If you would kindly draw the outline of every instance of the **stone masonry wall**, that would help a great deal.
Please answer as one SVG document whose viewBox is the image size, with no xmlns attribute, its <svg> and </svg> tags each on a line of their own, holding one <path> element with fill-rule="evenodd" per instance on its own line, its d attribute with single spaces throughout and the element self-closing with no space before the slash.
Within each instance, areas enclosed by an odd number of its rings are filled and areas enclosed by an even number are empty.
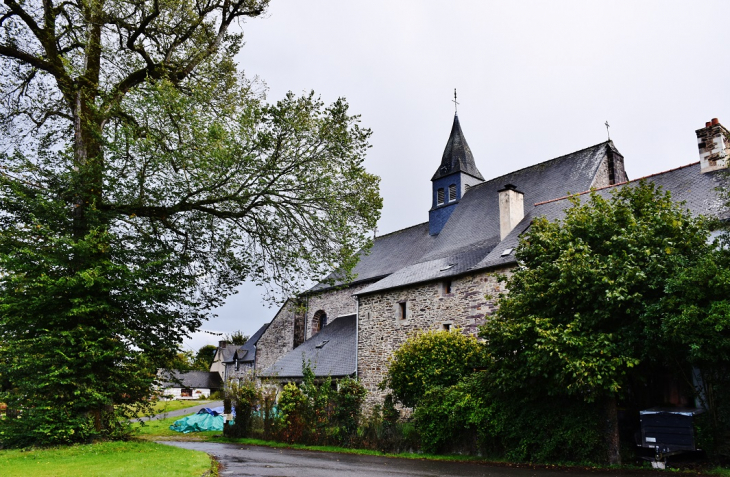
<svg viewBox="0 0 730 477">
<path fill-rule="evenodd" d="M 262 371 L 272 365 L 277 359 L 293 349 L 294 345 L 295 311 L 295 305 L 290 299 L 282 307 L 273 319 L 266 330 L 259 339 L 256 345 L 256 371 Z"/>
<path fill-rule="evenodd" d="M 323 310 L 327 315 L 329 324 L 338 317 L 357 313 L 357 301 L 353 294 L 364 288 L 368 284 L 360 284 L 352 287 L 326 291 L 309 297 L 307 305 L 306 322 L 307 339 L 311 338 L 316 330 L 315 325 L 312 318 L 318 311 Z"/>
<path fill-rule="evenodd" d="M 464 334 L 476 335 L 479 327 L 496 309 L 496 301 L 500 292 L 506 291 L 496 277 L 510 273 L 508 268 L 496 272 L 481 273 L 455 278 L 451 281 L 451 293 L 445 293 L 445 282 L 432 282 L 360 297 L 358 328 L 358 377 L 367 390 L 366 408 L 381 402 L 387 393 L 379 390 L 378 386 L 387 371 L 388 361 L 395 350 L 403 344 L 406 339 L 418 331 L 444 329 L 444 325 L 449 325 L 451 329 L 460 328 Z M 406 318 L 401 317 L 401 304 L 406 301 Z"/>
</svg>

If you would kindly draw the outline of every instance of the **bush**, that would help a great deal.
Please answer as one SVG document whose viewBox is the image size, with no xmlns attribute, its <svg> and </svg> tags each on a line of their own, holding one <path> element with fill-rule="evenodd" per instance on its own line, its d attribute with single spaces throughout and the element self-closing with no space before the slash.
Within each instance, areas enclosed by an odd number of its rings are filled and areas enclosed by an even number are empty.
<svg viewBox="0 0 730 477">
<path fill-rule="evenodd" d="M 414 410 L 414 420 L 421 437 L 424 452 L 454 452 L 483 453 L 512 461 L 577 463 L 606 462 L 604 408 L 598 403 L 587 403 L 581 399 L 564 396 L 539 396 L 522 393 L 502 394 L 495 391 L 485 372 L 470 376 L 453 386 L 432 389 L 425 394 Z"/>
<path fill-rule="evenodd" d="M 475 337 L 463 335 L 457 332 L 435 331 L 423 332 L 408 339 L 394 354 L 390 361 L 388 372 L 380 387 L 390 387 L 395 398 L 406 406 L 414 407 L 419 399 L 430 389 L 454 385 L 463 377 L 471 373 L 483 363 L 483 347 Z"/>
<path fill-rule="evenodd" d="M 255 379 L 251 378 L 240 383 L 240 384 L 230 381 L 226 386 L 226 394 L 230 399 L 236 414 L 233 425 L 227 424 L 224 428 L 224 434 L 228 437 L 250 437 L 253 427 L 254 411 L 260 400 L 261 396 L 261 390 Z M 224 411 L 226 406 L 224 402 Z"/>
</svg>

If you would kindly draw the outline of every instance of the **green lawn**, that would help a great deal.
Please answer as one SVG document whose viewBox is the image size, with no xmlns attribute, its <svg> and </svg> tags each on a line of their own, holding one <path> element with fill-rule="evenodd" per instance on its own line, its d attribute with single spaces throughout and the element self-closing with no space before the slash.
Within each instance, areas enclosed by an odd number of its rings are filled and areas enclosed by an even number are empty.
<svg viewBox="0 0 730 477">
<path fill-rule="evenodd" d="M 157 401 L 153 407 L 153 414 L 160 414 L 166 412 L 176 411 L 177 410 L 200 405 L 205 405 L 210 403 L 214 401 L 208 400 L 172 400 L 168 401 Z"/>
<path fill-rule="evenodd" d="M 42 477 L 49 476 L 58 477 L 97 476 L 114 477 L 151 476 L 159 477 L 176 476 L 200 476 L 211 469 L 211 458 L 203 452 L 187 450 L 150 442 L 131 441 L 129 442 L 113 442 L 44 449 L 22 450 L 0 450 L 0 472 L 4 477 L 27 476 Z"/>
</svg>

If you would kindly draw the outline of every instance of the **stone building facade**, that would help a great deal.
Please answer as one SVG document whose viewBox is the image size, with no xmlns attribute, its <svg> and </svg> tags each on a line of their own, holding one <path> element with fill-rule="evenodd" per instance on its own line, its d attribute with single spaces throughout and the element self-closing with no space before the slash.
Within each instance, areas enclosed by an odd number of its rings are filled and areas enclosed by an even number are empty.
<svg viewBox="0 0 730 477">
<path fill-rule="evenodd" d="M 456 331 L 476 336 L 479 327 L 494 313 L 499 294 L 506 292 L 499 278 L 518 266 L 514 253 L 520 238 L 536 217 L 558 220 L 570 203 L 565 196 L 595 189 L 608 194 L 612 188 L 632 186 L 624 167 L 624 159 L 611 140 L 488 180 L 483 179 L 456 117 L 439 167 L 432 181 L 430 221 L 377 237 L 368 254 L 362 254 L 355 270 L 356 282 L 338 283 L 336 273 L 299 298 L 296 304 L 289 303 L 282 308 L 259 340 L 256 369 L 287 369 L 292 377 L 304 351 L 322 359 L 331 347 L 339 358 L 355 356 L 355 366 L 346 365 L 368 390 L 368 407 L 381 401 L 385 393 L 377 388 L 386 373 L 389 359 L 408 337 L 421 330 Z M 653 175 L 645 178 L 670 191 L 675 200 L 684 202 L 692 213 L 718 216 L 723 205 L 715 190 L 722 179 L 715 166 L 725 164 L 730 147 L 720 133 L 725 129 L 715 120 L 697 132 L 701 156 L 712 158 L 703 162 Z M 321 333 L 339 317 L 347 317 L 348 328 L 342 323 L 327 333 Z M 347 346 L 331 346 L 328 341 L 347 340 Z"/>
<path fill-rule="evenodd" d="M 437 281 L 377 293 L 359 295 L 358 350 L 358 376 L 368 392 L 367 399 L 368 405 L 380 402 L 386 393 L 378 388 L 387 370 L 387 363 L 394 351 L 400 347 L 406 339 L 421 331 L 431 330 L 456 331 L 476 336 L 479 328 L 496 309 L 496 300 L 505 290 L 498 276 L 509 276 L 510 268 L 504 268 L 493 272 L 470 274 L 445 280 Z"/>
</svg>

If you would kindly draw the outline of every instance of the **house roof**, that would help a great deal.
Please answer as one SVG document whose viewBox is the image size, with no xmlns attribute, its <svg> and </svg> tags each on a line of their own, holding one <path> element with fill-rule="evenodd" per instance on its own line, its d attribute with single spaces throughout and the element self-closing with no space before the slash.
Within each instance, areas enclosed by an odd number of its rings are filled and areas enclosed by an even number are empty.
<svg viewBox="0 0 730 477">
<path fill-rule="evenodd" d="M 353 375 L 356 371 L 356 351 L 357 345 L 356 318 L 355 314 L 337 318 L 327 325 L 318 333 L 293 350 L 284 355 L 268 368 L 260 373 L 260 376 L 284 379 L 293 379 L 302 378 L 302 362 L 309 362 L 315 375 L 319 377 L 341 377 Z"/>
<path fill-rule="evenodd" d="M 242 362 L 254 362 L 256 353 L 256 344 L 268 327 L 268 323 L 262 326 L 242 345 L 237 347 L 238 349 L 232 354 L 231 354 L 229 359 L 223 360 L 224 363 L 230 363 L 234 362 L 236 358 Z"/>
<path fill-rule="evenodd" d="M 470 175 L 480 180 L 484 180 L 475 163 L 473 155 L 467 143 L 460 126 L 458 115 L 455 114 L 451 132 L 443 154 L 441 164 L 431 180 L 433 181 L 452 174 L 462 172 Z"/>
<path fill-rule="evenodd" d="M 190 388 L 213 389 L 218 389 L 222 387 L 222 380 L 218 372 L 198 371 L 186 371 L 186 372 L 174 370 L 161 370 L 159 374 L 164 381 L 160 384 L 165 388 L 175 387 Z"/>
<path fill-rule="evenodd" d="M 234 358 L 234 354 L 242 348 L 242 345 L 236 345 L 228 343 L 224 348 L 218 348 L 219 357 L 221 362 L 231 362 Z"/>
<path fill-rule="evenodd" d="M 718 171 L 706 173 L 700 173 L 699 163 L 693 163 L 682 167 L 599 189 L 597 192 L 604 196 L 609 196 L 612 190 L 622 187 L 633 186 L 643 181 L 649 181 L 671 193 L 673 200 L 680 203 L 695 216 L 700 215 L 712 216 L 721 219 L 726 219 L 730 216 L 717 189 L 725 181 L 725 171 Z M 544 217 L 551 221 L 562 219 L 566 209 L 571 205 L 566 196 L 555 199 L 537 203 L 531 212 L 527 214 L 509 235 L 482 260 L 473 269 L 491 268 L 514 264 L 516 260 L 513 253 L 505 254 L 506 249 L 515 249 L 519 242 L 519 236 L 527 229 L 534 218 Z M 578 196 L 583 200 L 588 199 L 590 191 L 583 191 Z"/>
<path fill-rule="evenodd" d="M 388 276 L 362 289 L 358 294 L 365 294 L 460 274 L 473 269 L 500 244 L 499 192 L 506 184 L 514 184 L 524 195 L 525 214 L 529 215 L 535 207 L 535 203 L 565 196 L 569 193 L 581 192 L 589 189 L 609 151 L 619 154 L 612 142 L 608 141 L 498 177 L 474 186 L 464 195 L 440 233 L 429 243 L 430 247 L 422 252 L 420 257 L 400 267 Z M 375 262 L 378 257 L 372 257 L 370 261 Z"/>
</svg>

